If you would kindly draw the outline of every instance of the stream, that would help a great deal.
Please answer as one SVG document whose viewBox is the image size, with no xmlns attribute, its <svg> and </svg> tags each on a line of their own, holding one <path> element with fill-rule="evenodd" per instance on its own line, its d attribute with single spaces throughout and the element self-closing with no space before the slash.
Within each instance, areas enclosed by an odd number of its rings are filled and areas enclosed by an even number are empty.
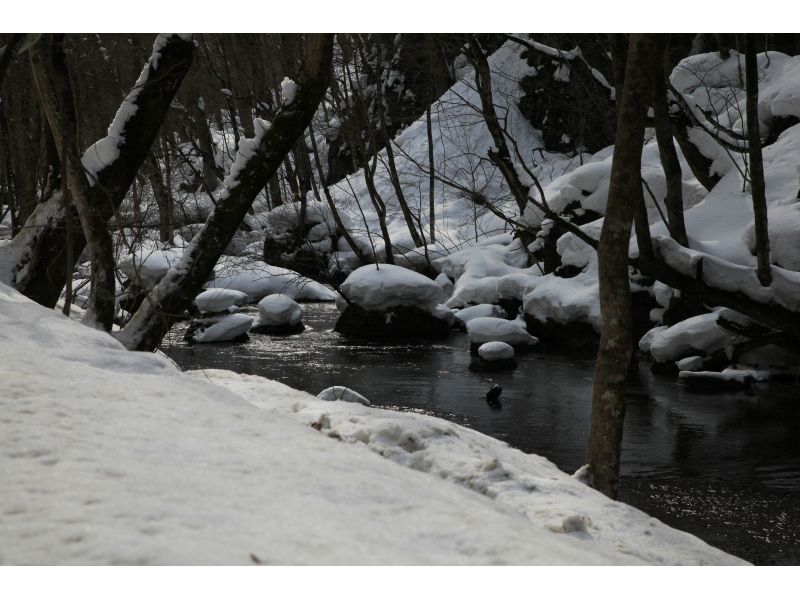
<svg viewBox="0 0 800 598">
<path fill-rule="evenodd" d="M 737 392 L 702 393 L 685 389 L 671 379 L 654 376 L 643 362 L 629 380 L 623 449 L 620 499 L 677 528 L 694 534 L 715 546 L 757 564 L 800 564 L 800 387 L 792 385 L 757 385 L 751 393 Z M 467 335 L 454 332 L 445 340 L 430 342 L 371 343 L 351 341 L 332 331 L 338 312 L 332 303 L 303 304 L 305 332 L 285 337 L 250 335 L 250 342 L 192 345 L 182 342 L 186 323 L 176 326 L 161 348 L 183 369 L 217 368 L 264 376 L 314 394 L 331 385 L 349 386 L 367 397 L 375 406 L 420 412 L 441 417 L 500 439 L 523 451 L 543 455 L 570 474 L 583 464 L 589 428 L 594 361 L 534 352 L 516 356 L 520 367 L 512 372 L 475 374 L 467 370 L 470 360 Z M 483 397 L 493 382 L 502 385 L 501 410 L 492 410 Z"/>
</svg>

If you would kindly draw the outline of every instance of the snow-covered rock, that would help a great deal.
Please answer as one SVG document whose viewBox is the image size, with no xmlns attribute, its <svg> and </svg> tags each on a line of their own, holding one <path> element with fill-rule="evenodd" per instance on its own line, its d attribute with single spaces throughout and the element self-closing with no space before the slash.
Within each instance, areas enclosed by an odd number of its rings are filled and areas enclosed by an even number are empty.
<svg viewBox="0 0 800 598">
<path fill-rule="evenodd" d="M 259 313 L 253 325 L 252 332 L 278 334 L 291 334 L 304 331 L 302 320 L 302 309 L 300 305 L 285 294 L 274 294 L 264 297 L 258 304 Z"/>
<path fill-rule="evenodd" d="M 215 289 L 217 288 L 204 291 L 195 298 L 195 304 L 201 313 L 216 313 L 225 311 L 232 307 L 244 305 L 249 300 L 248 295 L 240 291 L 229 289 Z"/>
<path fill-rule="evenodd" d="M 471 320 L 467 323 L 467 332 L 471 343 L 479 345 L 493 341 L 500 341 L 516 347 L 533 346 L 539 341 L 527 332 L 524 320 L 518 319 L 511 321 L 500 318 L 490 317 L 479 317 Z"/>
<path fill-rule="evenodd" d="M 186 336 L 187 341 L 198 343 L 227 342 L 236 340 L 244 336 L 250 329 L 253 323 L 252 317 L 242 313 L 236 313 L 218 318 L 207 318 L 194 320 L 187 331 Z"/>
<path fill-rule="evenodd" d="M 514 358 L 514 350 L 512 346 L 504 342 L 496 341 L 491 341 L 481 345 L 478 349 L 478 355 L 483 359 L 487 361 L 492 361 L 510 359 Z"/>
<path fill-rule="evenodd" d="M 361 404 L 367 406 L 371 405 L 370 401 L 362 395 L 347 387 L 341 386 L 332 386 L 321 391 L 315 398 L 325 401 L 342 401 Z"/>
<path fill-rule="evenodd" d="M 737 338 L 735 334 L 717 325 L 718 312 L 714 312 L 689 318 L 670 327 L 660 329 L 652 334 L 648 339 L 650 352 L 655 361 L 660 362 L 675 361 L 692 354 L 709 354 L 721 349 Z"/>
<path fill-rule="evenodd" d="M 499 306 L 492 304 L 480 304 L 461 309 L 455 312 L 455 318 L 465 325 L 472 320 L 479 317 L 484 317 L 501 318 L 505 316 L 504 310 Z"/>
<path fill-rule="evenodd" d="M 410 306 L 432 313 L 436 306 L 442 303 L 443 297 L 442 289 L 436 282 L 417 272 L 396 265 L 382 264 L 378 267 L 371 265 L 364 266 L 351 273 L 339 289 L 353 303 L 369 311 L 382 311 L 399 306 Z"/>
</svg>

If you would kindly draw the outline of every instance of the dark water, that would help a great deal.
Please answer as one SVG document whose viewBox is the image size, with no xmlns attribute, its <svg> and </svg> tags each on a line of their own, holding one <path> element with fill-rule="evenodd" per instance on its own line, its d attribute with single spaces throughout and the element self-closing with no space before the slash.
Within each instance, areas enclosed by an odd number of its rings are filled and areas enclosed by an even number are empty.
<svg viewBox="0 0 800 598">
<path fill-rule="evenodd" d="M 690 532 L 723 549 L 758 564 L 800 564 L 800 388 L 794 386 L 762 385 L 753 393 L 694 393 L 665 378 L 654 377 L 643 364 L 630 381 L 623 450 L 621 499 L 676 527 Z M 164 349 L 183 369 L 218 368 L 265 376 L 313 393 L 335 384 L 349 386 L 367 396 L 375 405 L 434 414 L 486 433 L 524 451 L 544 455 L 564 471 L 573 472 L 584 462 L 590 417 L 593 361 L 532 353 L 518 356 L 519 368 L 511 373 L 477 374 L 467 371 L 470 359 L 466 335 L 455 333 L 443 342 L 386 345 L 348 341 L 331 331 L 338 312 L 331 304 L 304 305 L 305 333 L 287 337 L 252 335 L 249 343 L 188 346 L 181 341 L 182 330 L 178 327 Z M 492 383 L 503 385 L 502 410 L 491 410 L 483 397 Z"/>
</svg>

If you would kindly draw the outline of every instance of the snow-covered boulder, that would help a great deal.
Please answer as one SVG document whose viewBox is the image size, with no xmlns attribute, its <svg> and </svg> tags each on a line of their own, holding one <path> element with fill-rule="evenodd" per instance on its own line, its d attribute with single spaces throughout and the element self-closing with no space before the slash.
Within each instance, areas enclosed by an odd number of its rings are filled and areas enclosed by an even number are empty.
<svg viewBox="0 0 800 598">
<path fill-rule="evenodd" d="M 264 297 L 258 304 L 259 313 L 253 325 L 252 332 L 256 333 L 277 334 L 295 334 L 303 331 L 305 327 L 302 322 L 302 309 L 300 305 L 285 294 L 274 294 Z"/>
<path fill-rule="evenodd" d="M 667 328 L 661 328 L 642 339 L 646 341 L 645 348 L 649 343 L 649 351 L 653 359 L 658 363 L 673 362 L 691 355 L 708 355 L 723 348 L 736 338 L 735 334 L 717 325 L 718 312 L 712 312 L 687 319 Z M 642 344 L 640 340 L 640 349 Z"/>
<path fill-rule="evenodd" d="M 235 307 L 243 305 L 248 302 L 248 295 L 240 291 L 229 289 L 215 289 L 217 288 L 204 291 L 195 298 L 195 304 L 201 313 L 218 313 L 227 311 Z"/>
<path fill-rule="evenodd" d="M 524 320 L 518 319 L 511 321 L 500 318 L 490 317 L 479 317 L 468 321 L 467 326 L 467 331 L 470 341 L 474 345 L 480 345 L 494 341 L 499 341 L 518 348 L 535 346 L 539 339 L 530 335 L 527 331 Z"/>
<path fill-rule="evenodd" d="M 479 346 L 477 353 L 473 358 L 469 368 L 474 371 L 492 371 L 511 370 L 516 369 L 517 364 L 514 358 L 515 353 L 513 347 L 505 342 L 497 341 L 490 341 Z"/>
<path fill-rule="evenodd" d="M 253 324 L 253 318 L 245 314 L 236 313 L 221 317 L 197 319 L 192 322 L 184 337 L 187 342 L 199 343 L 226 342 L 243 340 Z"/>
<path fill-rule="evenodd" d="M 457 321 L 466 329 L 466 325 L 472 320 L 479 317 L 484 317 L 503 318 L 505 315 L 505 311 L 499 306 L 492 304 L 480 304 L 456 311 L 454 315 Z"/>
<path fill-rule="evenodd" d="M 334 301 L 336 296 L 332 290 L 296 272 L 247 257 L 224 257 L 215 268 L 215 278 L 207 284 L 207 288 L 215 288 L 234 289 L 245 293 L 255 302 L 270 294 L 282 293 L 297 301 Z"/>
<path fill-rule="evenodd" d="M 402 338 L 439 338 L 447 335 L 454 321 L 452 312 L 441 305 L 443 294 L 439 284 L 419 273 L 394 265 L 381 264 L 379 268 L 374 265 L 364 266 L 351 273 L 341 286 L 340 291 L 349 301 L 336 324 L 335 330 L 346 336 L 373 339 Z"/>
<path fill-rule="evenodd" d="M 411 270 L 396 265 L 383 264 L 379 266 L 369 265 L 359 268 L 349 275 L 340 288 L 350 301 L 368 311 L 382 311 L 399 306 L 412 306 L 432 313 L 435 307 L 443 302 L 443 292 L 439 284 L 423 275 Z"/>
<path fill-rule="evenodd" d="M 357 403 L 367 406 L 371 405 L 370 401 L 362 395 L 347 387 L 341 386 L 332 386 L 321 391 L 316 398 L 325 401 L 341 401 Z"/>
<path fill-rule="evenodd" d="M 183 248 L 160 249 L 150 244 L 139 248 L 120 262 L 119 267 L 126 276 L 142 290 L 149 291 L 160 281 L 170 268 L 174 267 L 183 256 Z"/>
</svg>

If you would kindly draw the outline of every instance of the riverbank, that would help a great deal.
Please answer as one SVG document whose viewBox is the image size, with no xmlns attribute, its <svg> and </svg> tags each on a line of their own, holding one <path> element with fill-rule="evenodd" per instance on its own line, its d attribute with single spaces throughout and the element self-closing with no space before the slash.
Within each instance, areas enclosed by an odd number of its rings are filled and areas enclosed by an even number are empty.
<svg viewBox="0 0 800 598">
<path fill-rule="evenodd" d="M 114 339 L 34 304 L 6 286 L 0 286 L 0 374 L 4 383 L 1 403 L 0 465 L 4 473 L 1 562 L 5 564 L 231 564 L 264 563 L 369 564 L 736 564 L 740 561 L 629 506 L 609 500 L 559 470 L 545 458 L 525 454 L 482 434 L 430 416 L 377 409 L 351 403 L 327 402 L 264 378 L 221 371 L 182 373 L 165 357 L 127 352 Z"/>
</svg>

